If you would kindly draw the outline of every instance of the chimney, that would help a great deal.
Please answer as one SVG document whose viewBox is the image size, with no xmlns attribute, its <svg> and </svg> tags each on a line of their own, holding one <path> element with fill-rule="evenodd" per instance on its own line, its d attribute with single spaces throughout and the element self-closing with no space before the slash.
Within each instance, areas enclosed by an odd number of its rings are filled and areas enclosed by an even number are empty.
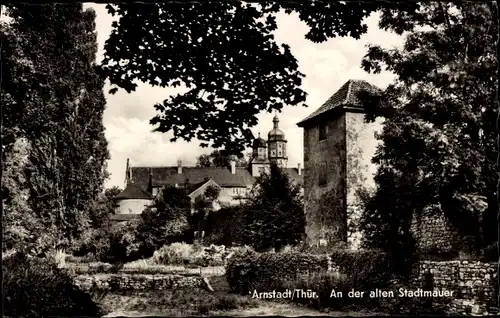
<svg viewBox="0 0 500 318">
<path fill-rule="evenodd" d="M 231 160 L 230 164 L 231 166 L 231 172 L 232 174 L 236 174 L 236 164 L 235 160 Z"/>
<path fill-rule="evenodd" d="M 302 173 L 301 165 L 302 164 L 298 163 L 298 175 L 300 176 Z"/>
<path fill-rule="evenodd" d="M 178 174 L 182 174 L 182 160 L 178 160 L 177 163 L 177 164 L 178 170 L 177 168 Z"/>
<path fill-rule="evenodd" d="M 129 184 L 131 180 L 130 175 L 130 161 L 128 157 L 126 163 L 125 181 L 125 186 L 126 188 L 128 184 Z"/>
</svg>

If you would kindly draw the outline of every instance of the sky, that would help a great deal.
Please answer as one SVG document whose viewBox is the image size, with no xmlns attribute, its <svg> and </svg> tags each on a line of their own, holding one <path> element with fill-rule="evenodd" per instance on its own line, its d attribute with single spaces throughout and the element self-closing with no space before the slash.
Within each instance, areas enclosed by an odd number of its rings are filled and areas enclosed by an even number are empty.
<svg viewBox="0 0 500 318">
<path fill-rule="evenodd" d="M 274 32 L 277 43 L 287 43 L 298 62 L 300 71 L 306 75 L 301 88 L 308 93 L 307 102 L 310 107 L 292 106 L 285 107 L 278 115 L 280 120 L 279 125 L 288 140 L 288 167 L 296 167 L 299 162 L 303 167 L 303 131 L 296 124 L 318 108 L 349 79 L 363 79 L 381 88 L 386 87 L 393 79 L 393 75 L 386 72 L 379 74 L 368 74 L 361 69 L 361 60 L 367 51 L 366 44 L 377 44 L 387 48 L 400 46 L 403 42 L 403 37 L 378 29 L 378 14 L 374 14 L 367 18 L 368 32 L 358 40 L 348 37 L 331 39 L 323 43 L 313 43 L 303 37 L 309 28 L 294 14 L 279 13 L 277 17 L 278 29 Z M 108 170 L 111 174 L 105 185 L 106 189 L 113 186 L 124 187 L 126 161 L 128 157 L 132 166 L 161 166 L 176 165 L 178 158 L 182 160 L 184 166 L 194 166 L 198 155 L 211 152 L 211 148 L 200 148 L 199 141 L 194 140 L 189 143 L 180 140 L 174 143 L 169 142 L 172 134 L 153 133 L 149 120 L 155 116 L 154 104 L 162 101 L 177 90 L 169 88 L 160 88 L 152 87 L 147 84 L 139 84 L 135 92 L 129 94 L 120 89 L 115 95 L 108 94 L 110 86 L 105 86 L 107 106 L 104 116 L 105 133 L 108 141 L 111 158 L 108 163 Z M 104 44 L 111 32 L 111 24 L 114 18 L 108 14 L 104 4 L 87 3 L 83 7 L 95 9 L 97 15 L 96 26 L 98 45 L 98 63 L 102 58 Z M 259 125 L 252 130 L 256 137 L 259 131 L 265 139 L 272 126 L 272 118 L 275 114 L 263 113 L 259 116 Z"/>
</svg>

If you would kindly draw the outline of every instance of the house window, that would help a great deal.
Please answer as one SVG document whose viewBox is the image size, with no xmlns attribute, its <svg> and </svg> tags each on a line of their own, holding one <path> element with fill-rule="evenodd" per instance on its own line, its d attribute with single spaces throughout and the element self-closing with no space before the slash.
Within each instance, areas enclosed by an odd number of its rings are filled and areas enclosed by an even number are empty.
<svg viewBox="0 0 500 318">
<path fill-rule="evenodd" d="M 319 178 L 318 182 L 320 186 L 328 184 L 327 183 L 327 166 L 326 162 L 324 162 L 320 164 L 319 171 Z"/>
<path fill-rule="evenodd" d="M 320 142 L 321 140 L 325 140 L 327 137 L 327 128 L 326 124 L 321 124 L 319 127 L 319 138 Z"/>
</svg>

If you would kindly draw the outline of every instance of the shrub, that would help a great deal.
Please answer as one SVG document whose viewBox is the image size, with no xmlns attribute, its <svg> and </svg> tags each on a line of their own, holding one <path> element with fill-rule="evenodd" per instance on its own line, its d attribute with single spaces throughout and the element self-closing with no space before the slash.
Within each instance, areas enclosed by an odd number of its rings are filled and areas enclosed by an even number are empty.
<svg viewBox="0 0 500 318">
<path fill-rule="evenodd" d="M 80 257 L 88 259 L 90 261 L 104 260 L 109 253 L 111 248 L 111 234 L 107 228 L 91 229 L 86 230 L 85 234 L 76 242 L 70 251 L 76 257 Z"/>
<path fill-rule="evenodd" d="M 382 288 L 387 287 L 394 275 L 395 270 L 390 258 L 387 254 L 380 251 L 372 250 L 359 250 L 355 251 L 347 250 L 335 250 L 331 257 L 331 261 L 340 268 L 340 272 L 350 278 L 352 286 L 351 287 L 360 291 L 368 291 L 377 288 Z"/>
<path fill-rule="evenodd" d="M 348 276 L 333 272 L 320 272 L 302 276 L 295 279 L 280 279 L 278 290 L 294 290 L 299 289 L 305 291 L 310 290 L 316 292 L 317 298 L 297 297 L 299 296 L 294 294 L 293 301 L 315 309 L 326 309 L 341 310 L 348 306 L 356 306 L 365 309 L 368 304 L 377 304 L 377 299 L 365 297 L 359 298 L 351 298 L 347 296 L 352 287 L 352 280 Z M 342 297 L 331 296 L 333 291 L 342 293 Z"/>
<path fill-rule="evenodd" d="M 475 246 L 476 248 L 476 238 L 471 235 L 467 235 L 462 238 L 461 250 L 463 257 L 473 257 L 476 251 Z"/>
<path fill-rule="evenodd" d="M 326 271 L 328 268 L 328 260 L 326 256 L 297 253 L 298 252 L 282 253 L 259 253 L 249 250 L 235 253 L 229 260 L 226 270 L 226 277 L 232 290 L 241 293 L 246 293 L 255 289 L 264 289 L 269 290 L 279 286 L 280 279 L 296 279 L 300 274 Z"/>
<path fill-rule="evenodd" d="M 203 229 L 205 232 L 205 237 L 204 241 L 210 244 L 229 246 L 242 243 L 243 221 L 244 210 L 242 206 L 238 205 L 236 206 L 224 207 L 216 211 L 209 213 L 206 218 Z"/>
<path fill-rule="evenodd" d="M 111 227 L 109 237 L 109 250 L 98 260 L 113 263 L 123 263 L 151 256 L 153 254 L 153 250 L 149 250 L 137 237 L 138 227 L 141 221 L 135 220 L 129 221 L 117 224 Z"/>
<path fill-rule="evenodd" d="M 172 243 L 174 244 L 163 246 L 158 250 L 154 252 L 152 259 L 153 263 L 157 264 L 170 265 L 183 265 L 188 264 L 193 253 L 193 246 L 189 244 L 183 243 Z"/>
<path fill-rule="evenodd" d="M 4 315 L 12 317 L 38 317 L 59 316 L 63 317 L 82 316 L 89 316 L 96 317 L 105 314 L 100 307 L 95 304 L 90 295 L 78 289 L 73 283 L 72 278 L 62 270 L 57 268 L 57 266 L 52 259 L 30 258 L 18 252 L 17 254 L 4 260 L 3 269 L 3 289 Z"/>
<path fill-rule="evenodd" d="M 221 246 L 211 245 L 207 247 L 196 244 L 176 243 L 162 247 L 154 253 L 151 261 L 153 264 L 168 265 L 183 265 L 207 267 L 208 266 L 224 266 L 229 258 L 237 251 L 243 250 L 245 251 L 249 249 L 248 247 L 237 247 L 225 248 L 225 246 Z"/>
<path fill-rule="evenodd" d="M 485 247 L 482 251 L 481 261 L 484 262 L 497 262 L 499 258 L 498 249 L 498 242 L 496 242 L 492 244 Z"/>
</svg>

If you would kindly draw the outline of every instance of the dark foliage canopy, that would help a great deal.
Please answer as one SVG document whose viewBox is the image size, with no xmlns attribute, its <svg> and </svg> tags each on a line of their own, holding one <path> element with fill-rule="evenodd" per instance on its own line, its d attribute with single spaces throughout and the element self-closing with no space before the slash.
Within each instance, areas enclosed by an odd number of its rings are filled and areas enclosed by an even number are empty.
<svg viewBox="0 0 500 318">
<path fill-rule="evenodd" d="M 277 44 L 273 33 L 277 28 L 276 13 L 283 9 L 288 14 L 295 12 L 310 28 L 305 38 L 314 42 L 322 42 L 338 36 L 349 36 L 358 38 L 368 30 L 362 19 L 383 6 L 387 12 L 411 12 L 420 5 L 415 3 L 371 2 L 311 2 L 287 1 L 270 3 L 220 2 L 189 2 L 168 1 L 163 3 L 149 4 L 124 4 L 108 5 L 108 12 L 120 17 L 113 25 L 112 33 L 105 46 L 105 57 L 101 66 L 101 71 L 113 85 L 111 92 L 116 92 L 119 87 L 129 92 L 135 90 L 138 81 L 161 87 L 184 87 L 186 92 L 168 97 L 162 102 L 155 105 L 158 113 L 150 122 L 161 132 L 174 132 L 172 140 L 197 138 L 205 146 L 221 147 L 233 153 L 239 153 L 252 142 L 253 136 L 250 129 L 257 124 L 257 115 L 263 111 L 281 110 L 285 105 L 305 105 L 306 93 L 300 88 L 304 75 L 299 71 L 297 62 L 287 44 Z M 382 26 L 388 25 L 391 19 L 389 14 Z"/>
</svg>

